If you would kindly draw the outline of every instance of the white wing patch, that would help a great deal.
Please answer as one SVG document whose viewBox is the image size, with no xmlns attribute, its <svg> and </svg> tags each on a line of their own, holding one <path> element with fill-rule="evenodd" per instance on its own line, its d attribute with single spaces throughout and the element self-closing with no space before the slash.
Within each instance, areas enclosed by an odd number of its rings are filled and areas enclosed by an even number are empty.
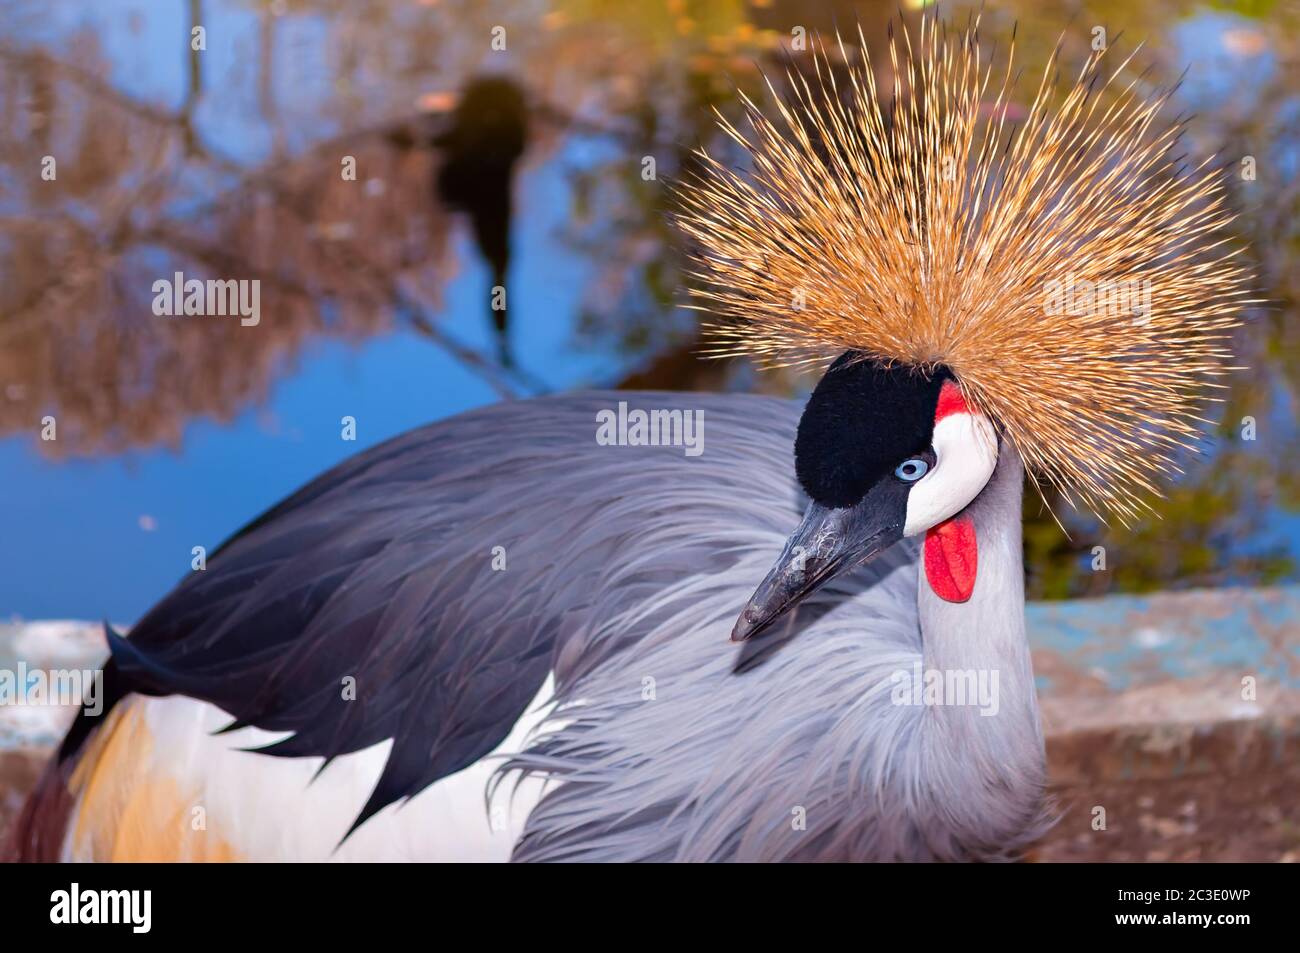
<svg viewBox="0 0 1300 953">
<path fill-rule="evenodd" d="M 147 763 L 121 767 L 143 778 L 154 771 L 175 781 L 179 789 L 194 792 L 194 804 L 207 827 L 230 845 L 241 859 L 257 861 L 507 861 L 531 811 L 552 782 L 537 776 L 501 785 L 488 805 L 485 786 L 498 765 L 525 746 L 531 733 L 550 713 L 554 679 L 550 675 L 501 746 L 471 766 L 440 780 L 409 800 L 388 805 L 338 846 L 374 788 L 392 745 L 391 740 L 334 760 L 318 778 L 321 757 L 281 758 L 239 750 L 273 743 L 286 735 L 249 728 L 222 735 L 211 734 L 230 721 L 230 716 L 215 706 L 184 697 L 145 698 L 137 696 L 122 703 L 141 707 L 153 741 Z M 64 860 L 101 860 L 87 854 L 89 839 L 67 838 Z"/>
</svg>

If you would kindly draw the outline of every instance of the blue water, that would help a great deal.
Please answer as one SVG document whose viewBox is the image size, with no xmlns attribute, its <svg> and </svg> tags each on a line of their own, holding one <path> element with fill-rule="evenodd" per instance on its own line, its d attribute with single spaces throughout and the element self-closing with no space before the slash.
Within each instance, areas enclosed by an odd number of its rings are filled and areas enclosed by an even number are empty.
<svg viewBox="0 0 1300 953">
<path fill-rule="evenodd" d="M 6 490 L 0 498 L 0 612 L 31 618 L 108 618 L 130 623 L 188 570 L 192 546 L 214 547 L 238 527 L 318 473 L 355 452 L 418 425 L 498 399 L 489 386 L 419 335 L 395 332 L 354 347 L 331 341 L 317 342 L 299 356 L 298 369 L 276 383 L 265 406 L 247 411 L 229 427 L 198 421 L 188 426 L 180 449 L 130 452 L 120 458 L 57 462 L 41 456 L 32 437 L 12 437 L 0 442 L 0 466 Z M 568 200 L 545 166 L 521 183 L 530 190 L 533 216 L 518 220 L 514 285 L 523 290 L 511 298 L 514 341 L 519 356 L 552 390 L 605 379 L 613 365 L 607 356 L 575 352 L 570 346 L 576 293 L 585 283 L 582 264 L 554 250 L 553 229 Z M 458 251 L 467 266 L 447 288 L 447 328 L 463 342 L 486 352 L 491 338 L 483 305 L 490 280 L 467 246 Z M 342 441 L 340 421 L 345 414 L 357 418 L 357 441 Z"/>
<path fill-rule="evenodd" d="M 266 405 L 249 409 L 228 427 L 201 420 L 188 424 L 180 448 L 133 451 L 109 459 L 54 461 L 38 453 L 34 432 L 0 440 L 0 527 L 0 615 L 28 618 L 105 618 L 129 625 L 188 571 L 194 545 L 212 549 L 247 521 L 323 470 L 352 454 L 412 427 L 498 399 L 485 383 L 420 335 L 400 331 L 352 346 L 321 339 L 299 354 L 294 368 L 273 384 Z M 610 380 L 619 366 L 611 355 L 576 350 L 572 345 L 579 294 L 587 282 L 587 268 L 554 237 L 568 214 L 569 194 L 563 170 L 600 158 L 599 145 L 575 139 L 545 164 L 525 166 L 516 184 L 521 210 L 515 221 L 510 303 L 514 349 L 522 364 L 552 390 Z M 22 40 L 55 41 L 79 25 L 94 24 L 113 62 L 113 84 L 137 97 L 175 106 L 184 93 L 184 4 L 105 3 L 61 7 Z M 461 265 L 446 289 L 441 326 L 465 345 L 492 352 L 486 308 L 489 277 L 462 227 L 454 254 Z M 243 110 L 203 107 L 200 131 L 242 162 L 257 162 L 269 142 L 264 124 L 239 118 Z M 211 59 L 203 60 L 213 79 L 235 70 L 234 48 L 246 43 L 253 24 L 245 7 L 205 3 Z M 310 53 L 311 23 L 298 21 L 281 39 L 306 53 L 284 76 L 314 72 Z M 357 418 L 357 441 L 342 441 L 340 419 L 346 414 Z M 208 94 L 244 102 L 250 94 L 235 83 Z M 125 26 L 129 10 L 147 10 L 136 32 Z"/>
<path fill-rule="evenodd" d="M 490 387 L 419 335 L 400 331 L 353 346 L 319 340 L 297 355 L 294 367 L 273 383 L 265 405 L 249 409 L 229 426 L 193 420 L 178 449 L 138 450 L 108 459 L 56 462 L 39 454 L 33 434 L 0 439 L 0 614 L 34 618 L 106 618 L 129 625 L 188 571 L 194 545 L 212 549 L 239 526 L 320 472 L 355 452 L 417 425 L 497 399 Z M 554 390 L 617 379 L 621 360 L 612 354 L 583 351 L 574 346 L 575 316 L 589 276 L 586 264 L 555 237 L 569 213 L 570 191 L 564 170 L 602 159 L 600 143 L 572 138 L 546 163 L 526 165 L 519 181 L 510 302 L 515 351 L 527 369 Z M 11 0 L 35 12 L 7 42 L 48 43 L 57 51 L 76 30 L 91 27 L 110 63 L 109 80 L 117 89 L 143 100 L 175 109 L 184 99 L 186 88 L 186 4 L 178 0 L 101 0 L 84 3 Z M 208 0 L 203 7 L 209 47 L 203 58 L 207 92 L 197 117 L 203 142 L 221 155 L 251 167 L 270 154 L 273 128 L 258 115 L 254 73 L 246 64 L 254 56 L 257 21 L 251 6 L 239 0 Z M 329 25 L 318 17 L 296 14 L 279 21 L 276 91 L 282 109 L 300 117 L 314 115 L 335 90 L 321 51 Z M 462 229 L 455 253 L 461 266 L 447 288 L 441 326 L 469 347 L 492 351 L 484 304 L 489 279 Z M 1220 35 L 1236 18 L 1205 13 L 1182 23 L 1176 34 L 1181 60 L 1198 64 L 1222 56 Z M 1192 103 L 1224 96 L 1223 83 L 1246 84 L 1274 65 L 1267 59 L 1248 68 L 1194 69 L 1184 95 Z M 339 130 L 285 121 L 286 148 L 293 153 Z M 1300 517 L 1288 514 L 1271 527 L 1282 538 L 1300 539 Z M 357 442 L 340 440 L 340 417 L 358 419 Z"/>
<path fill-rule="evenodd" d="M 248 411 L 228 427 L 200 421 L 188 426 L 180 449 L 133 452 L 114 459 L 53 462 L 39 454 L 31 437 L 12 437 L 0 443 L 0 466 L 6 490 L 0 498 L 0 611 L 30 618 L 108 618 L 130 623 L 188 570 L 192 546 L 214 548 L 225 536 L 318 473 L 355 452 L 415 426 L 498 399 L 486 384 L 417 335 L 398 333 L 372 339 L 355 349 L 335 342 L 319 342 L 300 356 L 299 369 L 276 384 L 265 406 Z M 601 378 L 597 368 L 610 368 L 608 360 L 571 353 L 573 293 L 584 284 L 572 260 L 548 252 L 543 215 L 519 233 L 518 274 L 527 293 L 513 297 L 517 351 L 554 389 Z M 490 342 L 481 305 L 488 279 L 481 269 L 473 266 L 448 287 L 448 313 L 465 317 L 447 324 L 464 341 L 486 349 Z M 357 418 L 357 441 L 342 441 L 340 420 L 345 414 Z"/>
</svg>

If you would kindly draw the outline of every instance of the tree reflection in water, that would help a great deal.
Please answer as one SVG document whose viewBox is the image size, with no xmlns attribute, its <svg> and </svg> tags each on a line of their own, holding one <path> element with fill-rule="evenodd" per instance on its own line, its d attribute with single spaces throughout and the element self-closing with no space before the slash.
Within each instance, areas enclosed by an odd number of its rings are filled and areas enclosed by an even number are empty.
<svg viewBox="0 0 1300 953">
<path fill-rule="evenodd" d="M 48 30 L 44 3 L 15 0 L 0 16 L 0 430 L 34 436 L 41 415 L 56 415 L 61 439 L 40 449 L 70 456 L 103 456 L 152 445 L 177 445 L 189 420 L 226 420 L 259 403 L 310 341 L 327 336 L 357 341 L 398 328 L 413 329 L 485 380 L 503 397 L 539 393 L 538 369 L 512 347 L 511 306 L 539 289 L 511 285 L 511 231 L 530 203 L 515 193 L 521 168 L 564 161 L 563 145 L 588 140 L 599 159 L 567 170 L 569 217 L 556 242 L 593 266 L 572 346 L 613 348 L 623 357 L 604 383 L 641 387 L 755 389 L 795 395 L 807 382 L 791 372 L 758 375 L 747 363 L 702 360 L 696 314 L 679 308 L 684 249 L 671 230 L 669 180 L 689 170 L 694 147 L 733 156 L 713 125 L 712 108 L 734 116 L 736 88 L 763 99 L 762 69 L 779 85 L 786 66 L 807 67 L 792 30 L 814 34 L 857 21 L 879 55 L 895 3 L 726 2 L 607 3 L 587 0 L 482 5 L 472 0 L 189 0 L 165 51 L 149 12 L 126 17 L 135 56 L 183 58 L 181 89 L 139 89 L 94 29 Z M 1297 160 L 1297 15 L 1284 4 L 1253 3 L 1254 15 L 1217 18 L 1172 2 L 1087 4 L 1063 39 L 1067 61 L 1083 56 L 1093 23 L 1120 24 L 1147 41 L 1152 81 L 1176 77 L 1184 65 L 1217 81 L 1188 84 L 1181 104 L 1197 111 L 1189 154 L 1217 151 L 1231 167 L 1247 153 L 1256 159 L 1256 181 L 1235 180 L 1235 200 L 1270 303 L 1241 334 L 1242 364 L 1219 408 L 1215 445 L 1157 507 L 1163 517 L 1129 531 L 1107 530 L 1061 509 L 1068 537 L 1030 493 L 1026 541 L 1032 595 L 1049 596 L 1295 578 L 1292 546 L 1270 534 L 1273 520 L 1300 505 L 1294 403 L 1300 371 L 1295 325 L 1300 176 Z M 154 317 L 152 282 L 179 271 L 187 276 L 260 280 L 262 322 L 252 329 L 236 321 Z M 453 248 L 460 227 L 506 294 L 503 308 L 484 298 L 475 317 L 494 328 L 494 348 L 475 351 L 449 325 L 443 292 L 461 267 Z M 986 36 L 1007 37 L 1018 19 L 1017 57 L 1028 77 L 1040 68 L 1064 24 L 1031 3 L 985 13 Z M 214 28 L 239 24 L 237 65 L 217 73 Z M 209 52 L 188 49 L 192 26 L 208 28 Z M 492 27 L 505 24 L 507 50 L 491 51 Z M 1247 415 L 1257 420 L 1258 441 L 1239 439 Z M 57 157 L 56 181 L 42 179 L 42 159 Z M 1107 549 L 1107 571 L 1091 571 L 1092 552 Z"/>
</svg>

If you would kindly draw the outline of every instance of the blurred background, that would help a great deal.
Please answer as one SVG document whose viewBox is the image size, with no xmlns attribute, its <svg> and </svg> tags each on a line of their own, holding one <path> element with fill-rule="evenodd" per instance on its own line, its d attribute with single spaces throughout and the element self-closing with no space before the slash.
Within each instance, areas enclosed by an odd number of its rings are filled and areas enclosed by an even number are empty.
<svg viewBox="0 0 1300 953">
<path fill-rule="evenodd" d="M 0 616 L 107 618 L 129 625 L 188 569 L 192 546 L 213 547 L 244 522 L 337 460 L 413 426 L 501 398 L 585 386 L 760 390 L 797 395 L 809 380 L 700 358 L 696 313 L 680 308 L 681 250 L 665 220 L 672 184 L 700 145 L 726 155 L 710 111 L 735 114 L 737 89 L 762 98 L 761 76 L 806 63 L 798 39 L 859 21 L 879 57 L 898 3 L 713 0 L 366 0 L 2 0 L 0 21 Z M 1027 540 L 1031 596 L 1047 598 L 1211 585 L 1261 584 L 1296 578 L 1299 451 L 1294 422 L 1300 352 L 1293 315 L 1300 272 L 1300 5 L 1272 0 L 1156 3 L 985 3 L 984 36 L 1004 44 L 1017 27 L 1017 61 L 1034 78 L 1059 38 L 1067 65 L 1081 62 L 1101 27 L 1109 44 L 1137 54 L 1153 85 L 1186 76 L 1170 114 L 1194 111 L 1189 156 L 1254 157 L 1255 180 L 1229 176 L 1268 306 L 1251 315 L 1238 347 L 1247 372 L 1234 375 L 1208 448 L 1151 520 L 1129 532 L 1101 527 L 1062 508 L 1068 537 L 1031 494 Z M 180 270 L 188 278 L 260 279 L 262 322 L 154 316 L 152 281 Z M 357 442 L 340 440 L 342 416 L 357 418 Z M 505 311 L 491 310 L 493 286 L 508 288 Z M 45 415 L 57 419 L 57 440 L 40 439 Z M 1095 545 L 1107 547 L 1107 571 L 1093 571 Z M 1255 418 L 1257 440 L 1240 440 L 1244 416 Z M 57 159 L 56 180 L 41 177 L 45 155 Z M 962 23 L 971 10 L 949 3 L 946 15 Z M 902 15 L 915 20 L 922 3 L 904 0 Z M 356 181 L 342 176 L 345 156 L 355 158 Z"/>
<path fill-rule="evenodd" d="M 684 252 L 666 220 L 673 179 L 690 168 L 696 147 L 728 156 L 711 111 L 736 116 L 740 90 L 766 103 L 763 78 L 809 67 L 802 40 L 860 23 L 874 59 L 884 56 L 889 18 L 918 19 L 925 1 L 636 0 L 0 0 L 0 620 L 108 619 L 127 627 L 189 569 L 193 546 L 214 547 L 246 521 L 340 459 L 414 426 L 496 400 L 584 386 L 761 391 L 799 396 L 812 380 L 700 357 L 699 315 L 680 306 Z M 1168 114 L 1195 113 L 1185 145 L 1190 159 L 1219 155 L 1265 300 L 1238 335 L 1241 371 L 1211 410 L 1205 449 L 1144 524 L 1110 529 L 1058 505 L 1059 525 L 1034 493 L 1026 495 L 1028 595 L 1040 600 L 1211 587 L 1255 588 L 1296 582 L 1300 543 L 1300 447 L 1295 428 L 1300 341 L 1295 320 L 1300 247 L 1300 3 L 1275 0 L 1040 2 L 945 3 L 945 15 L 960 23 L 982 6 L 984 37 L 1005 44 L 1015 26 L 1025 96 L 1059 40 L 1067 68 L 1076 69 L 1098 36 L 1135 59 L 1152 87 L 1183 80 Z M 154 316 L 152 282 L 180 271 L 187 278 L 259 279 L 261 323 L 247 328 L 234 318 Z M 1245 857 L 1300 853 L 1300 816 L 1267 783 L 1243 796 L 1247 818 L 1219 811 L 1223 829 L 1272 825 Z M 1109 656 L 1081 675 L 1066 643 L 1035 655 L 1041 678 L 1103 699 L 1130 686 L 1117 672 L 1148 657 Z M 1155 848 L 1191 824 L 1181 790 L 1135 795 Z M 1162 620 L 1182 612 L 1189 629 L 1216 624 L 1235 652 L 1248 642 L 1208 604 L 1119 604 Z M 1300 654 L 1289 608 L 1275 640 L 1256 648 L 1294 682 L 1300 678 Z M 1131 776 L 1098 767 L 1095 739 L 1055 759 L 1083 779 Z M 340 439 L 343 417 L 356 418 L 356 442 Z M 41 439 L 46 416 L 56 419 L 57 440 Z M 493 287 L 506 288 L 505 310 L 492 309 Z M 1192 856 L 1233 856 L 1197 845 Z"/>
</svg>

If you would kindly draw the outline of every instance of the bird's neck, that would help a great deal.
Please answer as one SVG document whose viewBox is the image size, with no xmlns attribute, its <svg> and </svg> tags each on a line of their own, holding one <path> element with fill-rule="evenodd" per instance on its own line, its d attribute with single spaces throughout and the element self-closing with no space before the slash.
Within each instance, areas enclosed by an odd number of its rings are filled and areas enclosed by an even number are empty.
<svg viewBox="0 0 1300 953">
<path fill-rule="evenodd" d="M 964 785 L 953 790 L 999 790 L 997 811 L 1005 811 L 1009 826 L 1015 826 L 1012 818 L 1033 813 L 1041 798 L 1044 768 L 1043 745 L 1030 656 L 1026 638 L 1021 531 L 1022 464 L 1014 448 L 1004 442 L 993 478 L 966 512 L 974 521 L 978 551 L 976 581 L 970 600 L 960 603 L 945 601 L 932 590 L 922 565 L 918 582 L 918 604 L 923 648 L 922 663 L 926 678 L 945 687 L 934 696 L 942 702 L 926 708 L 924 722 L 933 752 L 947 752 L 943 770 L 963 775 L 946 781 Z"/>
<path fill-rule="evenodd" d="M 977 566 L 974 590 L 966 602 L 950 602 L 938 596 L 927 580 L 923 564 L 919 567 L 918 604 L 926 667 L 967 669 L 993 666 L 1003 669 L 1002 676 L 1013 676 L 1017 681 L 1030 674 L 1028 649 L 1025 635 L 1021 519 L 1023 468 L 1018 455 L 1009 444 L 1002 445 L 997 466 L 987 486 L 965 511 L 975 525 Z"/>
</svg>

